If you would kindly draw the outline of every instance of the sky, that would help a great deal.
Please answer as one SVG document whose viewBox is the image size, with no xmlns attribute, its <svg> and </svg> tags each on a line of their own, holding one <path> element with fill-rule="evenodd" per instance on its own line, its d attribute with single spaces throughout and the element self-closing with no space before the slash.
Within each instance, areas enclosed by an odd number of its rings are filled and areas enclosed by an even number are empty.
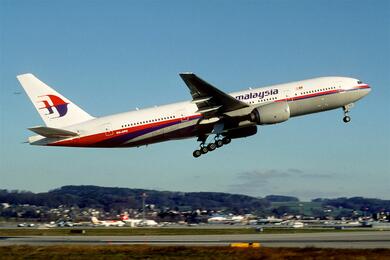
<svg viewBox="0 0 390 260">
<path fill-rule="evenodd" d="M 93 185 L 179 191 L 213 191 L 246 194 L 260 197 L 270 194 L 292 195 L 304 200 L 322 197 L 344 197 L 359 196 L 390 199 L 390 54 L 390 1 L 310 1 L 161 1 L 40 1 L 0 0 L 0 189 L 42 192 L 66 185 Z M 199 146 L 195 139 L 161 143 L 140 148 L 118 149 L 92 149 L 31 146 L 23 143 L 31 133 L 26 128 L 44 124 L 16 79 L 16 75 L 31 72 L 94 116 L 98 116 L 191 99 L 190 92 L 177 74 L 185 71 L 192 71 L 226 92 L 322 76 L 346 76 L 361 79 L 372 87 L 371 94 L 359 101 L 350 113 L 352 120 L 348 125 L 342 122 L 343 113 L 341 109 L 291 119 L 284 123 L 270 126 L 261 126 L 257 135 L 237 140 L 225 147 L 196 159 L 192 158 L 192 151 Z"/>
</svg>

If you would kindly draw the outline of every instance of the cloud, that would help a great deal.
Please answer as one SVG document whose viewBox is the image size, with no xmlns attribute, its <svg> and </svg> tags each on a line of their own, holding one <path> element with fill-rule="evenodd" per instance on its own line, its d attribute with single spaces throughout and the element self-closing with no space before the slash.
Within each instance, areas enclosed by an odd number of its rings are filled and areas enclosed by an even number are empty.
<svg viewBox="0 0 390 260">
<path fill-rule="evenodd" d="M 303 173 L 303 171 L 299 169 L 293 168 L 291 168 L 287 170 L 288 172 L 293 173 L 299 174 Z"/>
<path fill-rule="evenodd" d="M 273 179 L 286 178 L 291 177 L 292 174 L 288 172 L 275 170 L 269 170 L 263 171 L 255 170 L 257 171 L 243 172 L 238 174 L 236 178 L 237 178 L 238 182 L 233 184 L 229 185 L 228 190 L 231 192 L 235 192 L 247 194 L 255 194 L 261 189 L 268 188 L 266 187 L 270 185 L 270 181 Z"/>
<path fill-rule="evenodd" d="M 336 177 L 335 174 L 330 174 L 332 173 L 328 174 L 324 173 L 325 174 L 303 174 L 305 173 L 302 174 L 298 177 L 305 178 L 331 178 Z"/>
<path fill-rule="evenodd" d="M 238 178 L 241 179 L 250 179 L 250 180 L 258 182 L 258 181 L 262 182 L 265 180 L 269 179 L 282 177 L 286 177 L 290 176 L 290 174 L 286 172 L 276 170 L 272 170 L 260 171 L 259 170 L 255 171 L 245 172 L 238 174 Z"/>
<path fill-rule="evenodd" d="M 310 179 L 314 180 L 323 179 L 330 179 L 340 177 L 333 173 L 305 173 L 305 171 L 300 169 L 290 168 L 286 170 L 269 169 L 271 170 L 258 170 L 242 172 L 237 174 L 236 177 L 235 183 L 228 185 L 227 191 L 229 192 L 245 194 L 257 196 L 261 194 L 280 192 L 281 187 L 277 183 L 282 179 L 285 184 L 281 185 L 289 188 L 296 189 L 287 195 L 295 195 L 306 198 L 315 196 L 328 195 L 332 196 L 337 195 L 333 192 L 325 193 L 316 193 L 316 190 L 305 190 L 301 185 L 304 183 L 312 188 L 310 182 L 304 182 L 305 180 Z M 294 183 L 300 187 L 289 187 L 288 185 L 292 185 Z M 297 184 L 292 180 L 303 179 Z M 281 188 L 285 191 L 287 188 Z"/>
</svg>

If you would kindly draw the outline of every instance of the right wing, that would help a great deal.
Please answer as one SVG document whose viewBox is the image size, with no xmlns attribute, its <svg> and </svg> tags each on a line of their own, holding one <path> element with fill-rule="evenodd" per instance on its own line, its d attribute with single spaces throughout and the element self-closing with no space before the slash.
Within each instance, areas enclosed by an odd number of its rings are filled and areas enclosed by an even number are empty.
<svg viewBox="0 0 390 260">
<path fill-rule="evenodd" d="M 229 112 L 240 109 L 249 107 L 249 105 L 245 103 L 240 101 L 218 89 L 202 79 L 193 73 L 181 73 L 180 75 L 181 77 L 188 87 L 192 96 L 193 102 L 197 105 L 198 109 L 197 113 L 202 113 L 205 118 L 209 118 L 224 114 L 224 113 Z"/>
</svg>

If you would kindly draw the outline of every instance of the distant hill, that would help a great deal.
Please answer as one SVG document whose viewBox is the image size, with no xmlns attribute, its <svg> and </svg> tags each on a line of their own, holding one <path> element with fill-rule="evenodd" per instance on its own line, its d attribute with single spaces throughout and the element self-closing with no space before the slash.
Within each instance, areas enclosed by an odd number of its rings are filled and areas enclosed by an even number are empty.
<svg viewBox="0 0 390 260">
<path fill-rule="evenodd" d="M 0 203 L 5 202 L 13 204 L 26 204 L 51 207 L 57 207 L 61 205 L 70 206 L 77 206 L 81 208 L 101 208 L 107 211 L 128 208 L 142 208 L 142 194 L 146 192 L 147 196 L 146 203 L 155 205 L 160 208 L 178 209 L 183 208 L 190 210 L 200 209 L 219 210 L 227 210 L 232 212 L 241 213 L 261 211 L 270 205 L 267 200 L 243 195 L 214 192 L 181 192 L 161 191 L 140 189 L 100 187 L 98 186 L 85 185 L 81 186 L 64 186 L 60 188 L 43 193 L 21 192 L 9 192 L 5 190 L 0 190 Z"/>
<path fill-rule="evenodd" d="M 270 202 L 298 202 L 299 200 L 298 198 L 290 196 L 276 195 L 269 195 L 265 197 L 266 200 Z"/>
<path fill-rule="evenodd" d="M 390 200 L 385 200 L 372 198 L 354 197 L 349 198 L 341 197 L 343 198 L 329 199 L 325 199 L 321 198 L 312 200 L 314 202 L 321 202 L 323 206 L 329 206 L 337 208 L 341 208 L 354 210 L 358 210 L 372 213 L 383 212 L 390 212 Z"/>
<path fill-rule="evenodd" d="M 327 214 L 324 210 L 325 207 L 332 208 L 332 213 L 336 215 L 347 214 L 351 214 L 355 211 L 367 213 L 390 212 L 390 200 L 375 199 L 358 197 L 330 199 L 316 199 L 311 202 L 300 203 L 298 198 L 294 197 L 277 195 L 270 195 L 263 198 L 257 198 L 244 195 L 215 192 L 179 192 L 124 188 L 110 187 L 103 187 L 88 185 L 82 185 L 80 186 L 66 186 L 43 193 L 34 193 L 27 191 L 14 191 L 0 190 L 0 203 L 8 203 L 14 205 L 19 205 L 26 204 L 54 208 L 60 207 L 59 206 L 102 209 L 107 212 L 112 211 L 121 211 L 125 209 L 140 209 L 142 206 L 142 194 L 147 193 L 146 204 L 155 204 L 158 209 L 170 209 L 184 211 L 190 211 L 198 209 L 213 210 L 225 210 L 228 212 L 240 214 L 247 213 L 255 213 L 263 215 L 273 214 L 279 216 L 286 214 L 302 214 L 316 216 L 324 216 Z"/>
</svg>

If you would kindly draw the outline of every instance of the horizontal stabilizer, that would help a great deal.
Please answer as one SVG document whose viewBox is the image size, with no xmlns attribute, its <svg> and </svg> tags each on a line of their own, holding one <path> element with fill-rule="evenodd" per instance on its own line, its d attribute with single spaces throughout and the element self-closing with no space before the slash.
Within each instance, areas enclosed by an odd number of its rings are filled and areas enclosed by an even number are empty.
<svg viewBox="0 0 390 260">
<path fill-rule="evenodd" d="M 67 137 L 73 137 L 78 135 L 78 133 L 62 129 L 48 127 L 42 126 L 36 126 L 38 127 L 27 128 L 30 130 L 42 136 L 50 138 Z"/>
</svg>

